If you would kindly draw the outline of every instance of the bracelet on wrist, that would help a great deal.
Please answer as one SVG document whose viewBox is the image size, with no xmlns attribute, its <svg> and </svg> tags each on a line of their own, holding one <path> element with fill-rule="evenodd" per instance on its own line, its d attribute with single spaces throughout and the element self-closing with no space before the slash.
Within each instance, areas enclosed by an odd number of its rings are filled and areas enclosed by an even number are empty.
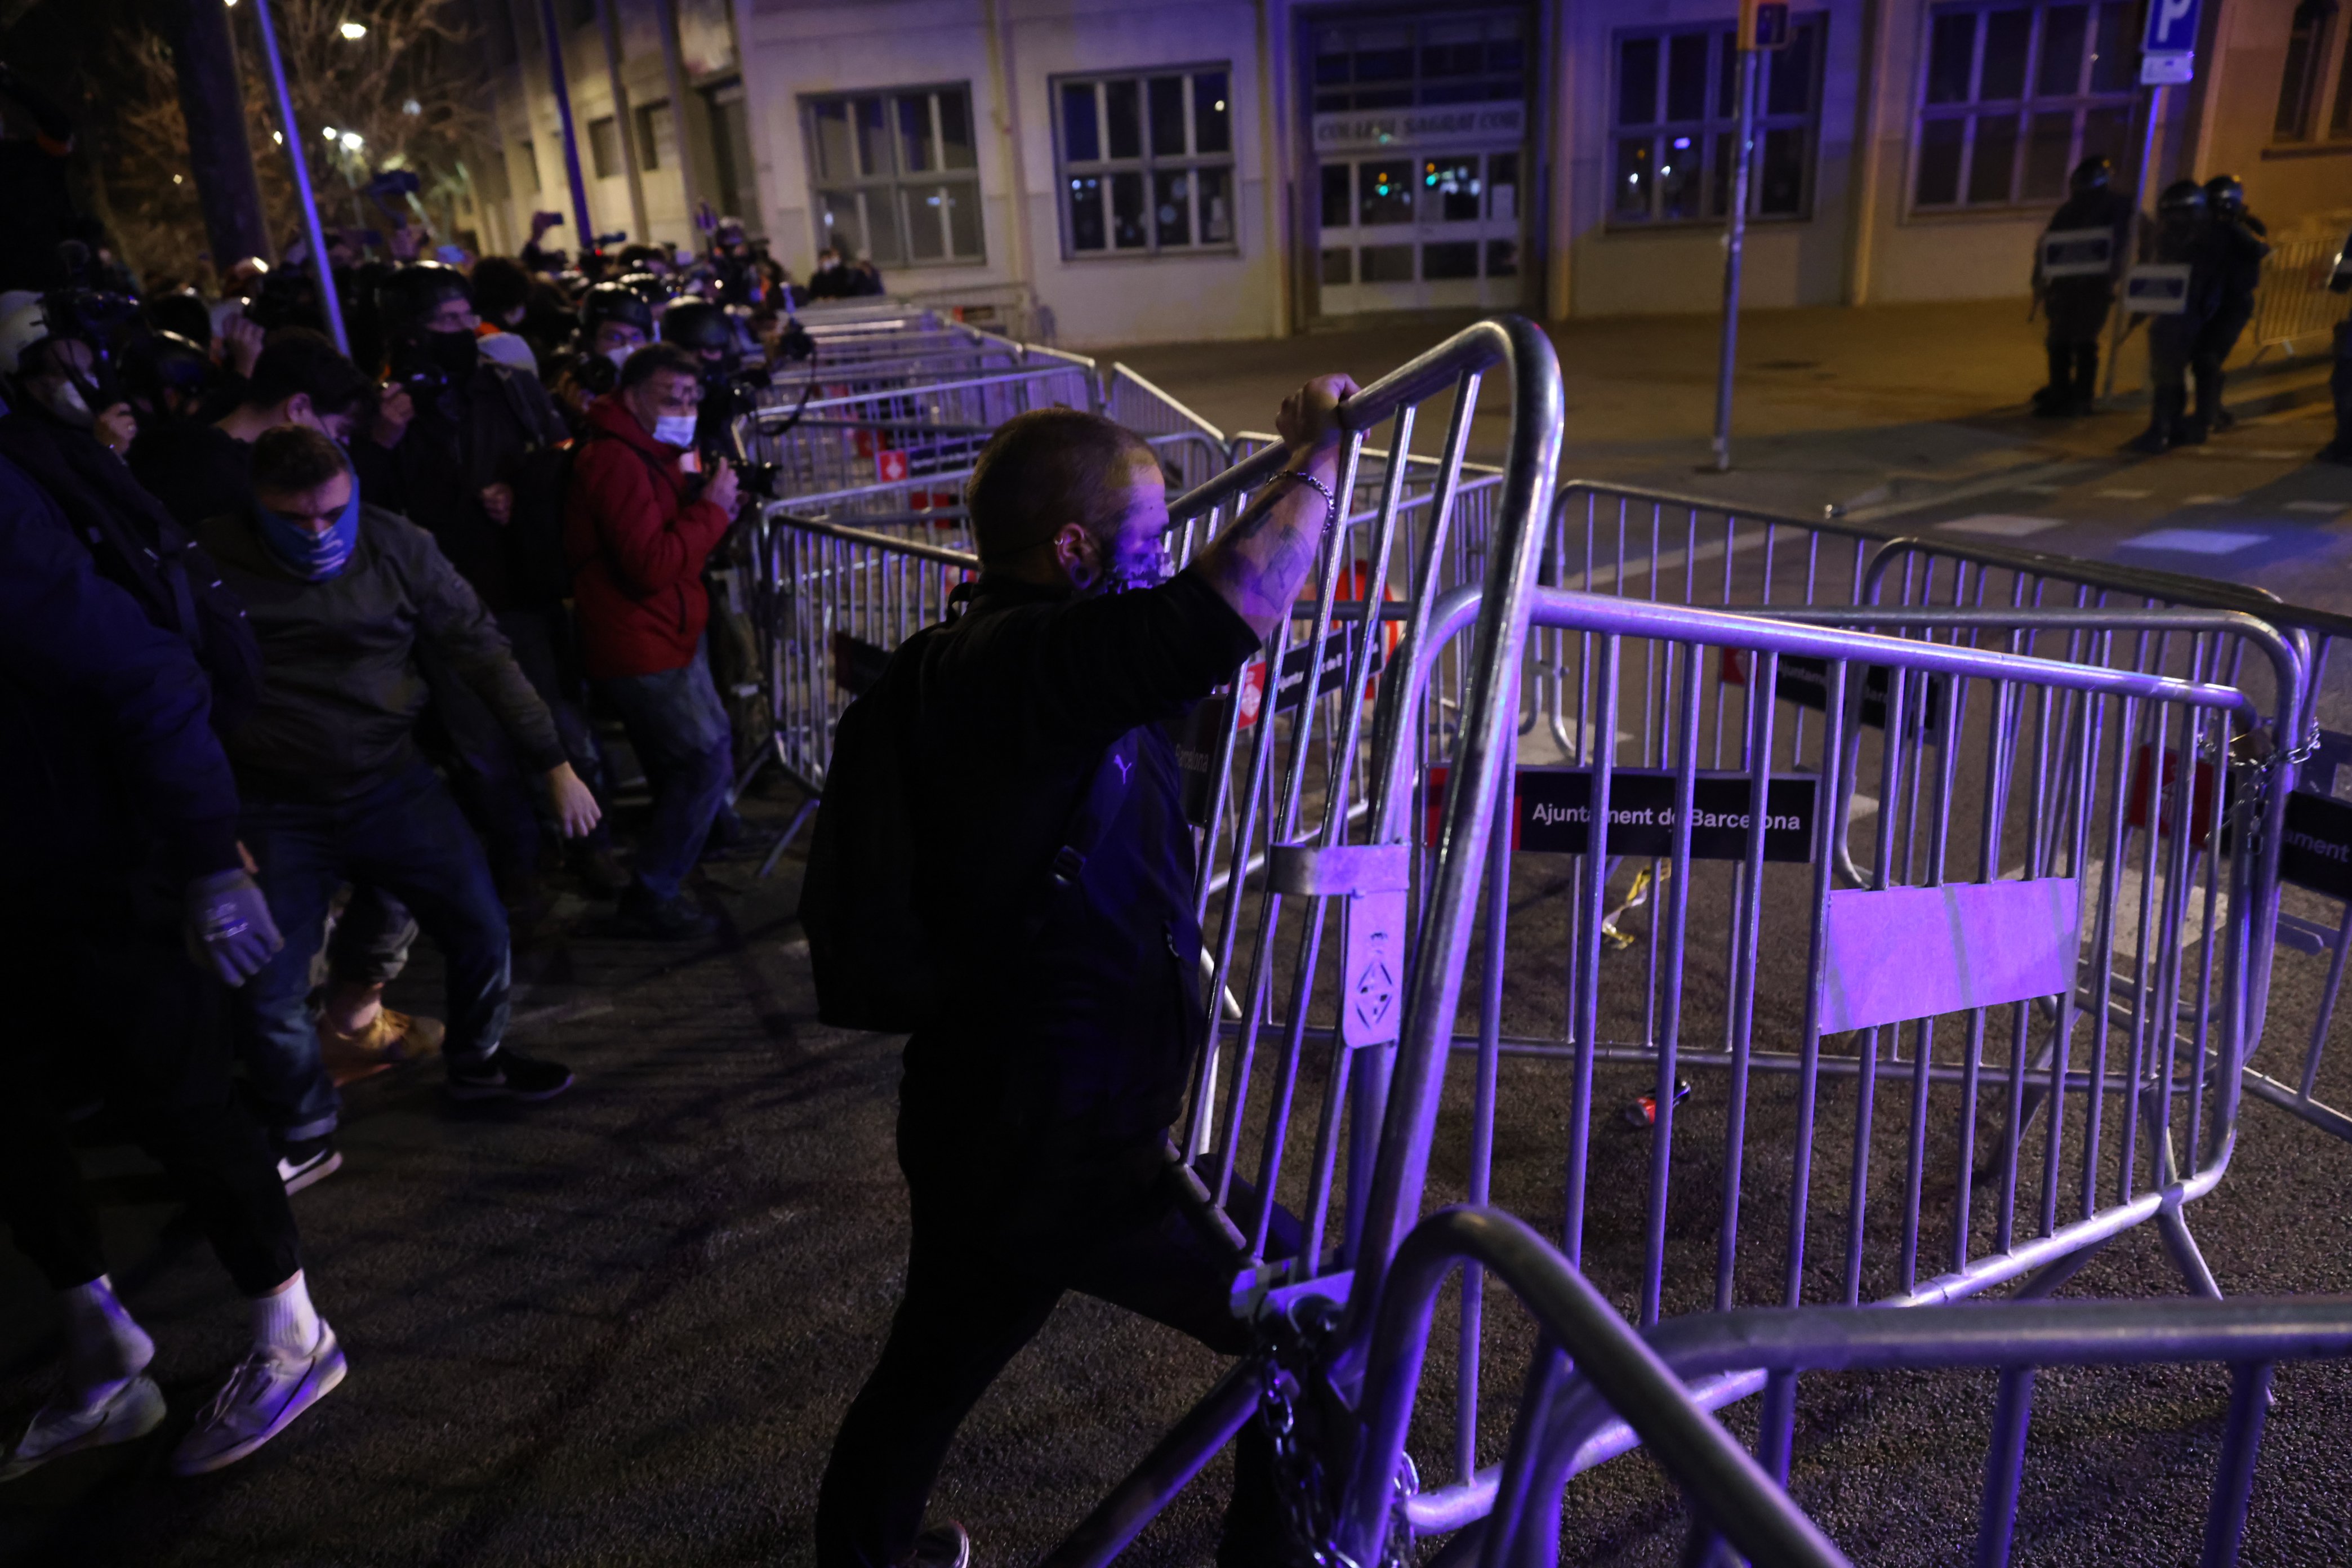
<svg viewBox="0 0 2352 1568">
<path fill-rule="evenodd" d="M 1337 495 L 1331 487 L 1305 470 L 1292 469 L 1276 473 L 1275 479 L 1289 479 L 1302 482 L 1322 495 L 1327 503 L 1327 527 L 1339 515 L 1339 504 Z"/>
</svg>

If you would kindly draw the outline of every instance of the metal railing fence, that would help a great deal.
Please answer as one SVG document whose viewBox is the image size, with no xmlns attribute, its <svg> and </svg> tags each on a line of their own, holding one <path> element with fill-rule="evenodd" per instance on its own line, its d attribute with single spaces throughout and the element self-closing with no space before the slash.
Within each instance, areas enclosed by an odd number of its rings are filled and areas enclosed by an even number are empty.
<svg viewBox="0 0 2352 1568">
<path fill-rule="evenodd" d="M 2330 292 L 2328 285 L 2343 247 L 2340 236 L 2277 241 L 2265 259 L 2246 337 L 2252 343 L 2256 363 L 2274 350 L 2292 357 L 2302 343 L 2325 348 L 2336 324 L 2352 314 L 2352 297 Z"/>
</svg>

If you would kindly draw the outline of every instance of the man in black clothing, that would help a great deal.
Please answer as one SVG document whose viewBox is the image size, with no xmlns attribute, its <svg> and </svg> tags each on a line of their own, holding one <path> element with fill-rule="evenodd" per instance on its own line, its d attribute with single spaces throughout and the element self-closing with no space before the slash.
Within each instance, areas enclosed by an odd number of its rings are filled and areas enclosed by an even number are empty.
<svg viewBox="0 0 2352 1568">
<path fill-rule="evenodd" d="M 2192 420 L 2200 429 L 2225 432 L 2236 423 L 2223 405 L 2226 361 L 2252 315 L 2263 262 L 2270 250 L 2266 226 L 2246 208 L 2243 185 L 2234 175 L 2220 174 L 2206 182 L 2210 235 L 2220 258 L 2221 291 L 2215 314 L 2200 331 L 2190 352 L 2196 395 Z"/>
<path fill-rule="evenodd" d="M 821 1489 L 816 1527 L 818 1568 L 894 1568 L 910 1558 L 955 1563 L 968 1552 L 959 1526 L 918 1540 L 925 1502 L 954 1432 L 973 1403 L 1071 1288 L 1127 1306 L 1233 1354 L 1249 1339 L 1226 1305 L 1231 1278 L 1175 1205 L 1165 1140 L 1206 1024 L 1196 987 L 1201 936 L 1192 912 L 1194 861 L 1172 747 L 1160 727 L 1228 679 L 1291 606 L 1328 522 L 1341 433 L 1334 412 L 1353 384 L 1336 375 L 1311 383 L 1284 405 L 1278 422 L 1291 468 L 1182 574 L 1164 581 L 1164 479 L 1150 447 L 1107 419 L 1066 409 L 1032 412 L 1005 424 L 984 450 L 966 492 L 983 570 L 964 614 L 894 654 L 876 693 L 908 731 L 902 784 L 912 827 L 913 900 L 948 1015 L 908 1043 L 898 1137 L 914 1223 L 906 1290 L 879 1363 L 844 1422 Z M 1251 1424 L 1221 1557 L 1233 1563 L 1266 1552 L 1277 1527 L 1266 1446 Z M 1109 765 L 1119 767 L 1116 812 L 1077 875 L 1058 883 L 1052 875 L 1067 823 Z"/>
<path fill-rule="evenodd" d="M 0 1207 L 17 1243 L 55 1290 L 67 1331 L 63 1384 L 0 1463 L 1 1482 L 69 1453 L 138 1439 L 164 1419 L 164 1396 L 146 1370 L 154 1350 L 108 1279 L 100 1230 L 55 1091 L 59 1068 L 89 1080 L 173 1181 L 252 1312 L 254 1345 L 173 1457 L 181 1473 L 215 1469 L 255 1451 L 342 1378 L 343 1356 L 308 1296 L 293 1219 L 269 1150 L 232 1092 L 223 985 L 237 985 L 267 962 L 277 941 L 265 900 L 238 858 L 236 788 L 209 713 L 212 683 L 181 633 L 93 569 L 92 549 L 20 468 L 0 458 L 0 977 L 16 1012 L 0 1049 Z"/>
<path fill-rule="evenodd" d="M 239 1010 L 247 1069 L 287 1163 L 296 1171 L 331 1157 L 340 1103 L 306 1005 L 310 966 L 333 892 L 345 879 L 383 889 L 411 910 L 447 961 L 447 1037 L 444 1054 L 451 1092 L 460 1098 L 549 1099 L 572 1082 L 567 1069 L 502 1048 L 510 985 L 509 927 L 479 847 L 412 739 L 425 698 L 415 655 L 426 645 L 493 710 L 543 779 L 553 814 L 568 834 L 585 833 L 599 817 L 593 798 L 572 773 L 550 718 L 476 596 L 420 528 L 362 501 L 341 447 L 316 432 L 292 425 L 266 434 L 255 446 L 254 507 L 209 521 L 203 538 L 251 616 L 267 671 L 257 712 L 228 738 L 244 805 L 240 827 L 288 946 L 246 986 Z"/>
<path fill-rule="evenodd" d="M 264 432 L 296 424 L 348 443 L 355 423 L 373 411 L 374 387 L 324 334 L 306 328 L 286 327 L 270 333 L 239 404 L 215 423 L 187 421 L 143 428 L 128 454 L 131 471 L 184 528 L 194 529 L 212 517 L 246 510 L 250 505 L 252 445 Z"/>
<path fill-rule="evenodd" d="M 2043 416 L 2081 416 L 2094 411 L 2100 340 L 2114 305 L 2116 282 L 2126 266 L 2127 233 L 2134 215 L 2132 203 L 2111 189 L 2112 165 L 2105 156 L 2084 159 L 2072 174 L 2070 198 L 2055 212 L 2037 248 L 2032 285 L 2047 317 L 2048 384 L 2032 395 L 2033 412 Z M 2075 236 L 2065 247 L 2071 253 L 2058 276 L 2047 273 L 2049 241 L 2053 235 Z M 2105 258 L 2095 255 L 2104 241 Z"/>
<path fill-rule="evenodd" d="M 533 459 L 570 437 L 569 428 L 537 378 L 481 356 L 468 286 L 462 273 L 436 262 L 404 266 L 383 282 L 375 296 L 391 364 L 389 384 L 371 433 L 352 444 L 352 463 L 367 503 L 400 514 L 426 530 L 485 606 L 495 614 L 515 605 L 509 528 L 518 510 L 518 494 L 545 470 Z M 434 721 L 447 742 L 446 758 L 467 816 L 483 837 L 501 894 L 519 910 L 535 904 L 541 843 L 529 780 L 499 721 L 463 682 L 427 658 Z M 535 510 L 541 498 L 525 496 L 520 504 Z"/>
</svg>

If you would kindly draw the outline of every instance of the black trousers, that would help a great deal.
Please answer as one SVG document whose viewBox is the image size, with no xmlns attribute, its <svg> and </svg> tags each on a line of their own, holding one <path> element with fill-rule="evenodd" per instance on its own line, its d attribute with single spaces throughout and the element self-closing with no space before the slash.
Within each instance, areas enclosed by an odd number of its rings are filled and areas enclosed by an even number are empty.
<svg viewBox="0 0 2352 1568">
<path fill-rule="evenodd" d="M 1065 1291 L 1077 1290 L 1139 1313 L 1229 1355 L 1244 1352 L 1252 1337 L 1227 1307 L 1231 1273 L 1176 1205 L 1163 1176 L 1146 1176 L 1120 1195 L 1117 1175 L 1101 1174 L 1081 1193 L 1017 1186 L 980 1203 L 969 1167 L 937 1158 L 901 1111 L 899 1160 L 909 1180 L 913 1229 L 906 1287 L 879 1362 L 853 1404 L 834 1446 L 818 1500 L 815 1555 L 819 1568 L 886 1568 L 904 1561 L 922 1526 L 924 1510 L 954 1434 L 987 1386 L 1042 1327 Z M 1239 1439 L 1236 1488 L 1219 1561 L 1229 1564 L 1274 1560 L 1278 1526 L 1270 1442 L 1255 1418 Z M 1085 1237 L 1004 1219 L 1001 1216 L 1082 1212 L 1090 1215 Z"/>
<path fill-rule="evenodd" d="M 233 1092 L 226 989 L 192 962 L 179 938 L 177 903 L 169 889 L 86 871 L 66 895 L 71 905 L 15 901 L 0 925 L 0 988 L 23 1020 L 0 1044 L 0 1205 L 16 1244 L 58 1290 L 86 1283 L 107 1271 L 98 1215 L 84 1184 L 61 1101 L 94 1088 L 145 1151 L 163 1166 L 242 1294 L 259 1297 L 300 1268 L 297 1230 L 268 1142 Z"/>
</svg>

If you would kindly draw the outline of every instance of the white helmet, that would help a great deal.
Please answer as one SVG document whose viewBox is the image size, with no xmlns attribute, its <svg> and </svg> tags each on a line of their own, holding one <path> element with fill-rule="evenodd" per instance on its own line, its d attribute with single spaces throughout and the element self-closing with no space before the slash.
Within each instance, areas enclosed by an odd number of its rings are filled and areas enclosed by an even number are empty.
<svg viewBox="0 0 2352 1568">
<path fill-rule="evenodd" d="M 5 309 L 0 309 L 0 372 L 11 375 L 19 374 L 23 353 L 50 335 L 40 298 L 15 289 L 0 299 Z"/>
</svg>

